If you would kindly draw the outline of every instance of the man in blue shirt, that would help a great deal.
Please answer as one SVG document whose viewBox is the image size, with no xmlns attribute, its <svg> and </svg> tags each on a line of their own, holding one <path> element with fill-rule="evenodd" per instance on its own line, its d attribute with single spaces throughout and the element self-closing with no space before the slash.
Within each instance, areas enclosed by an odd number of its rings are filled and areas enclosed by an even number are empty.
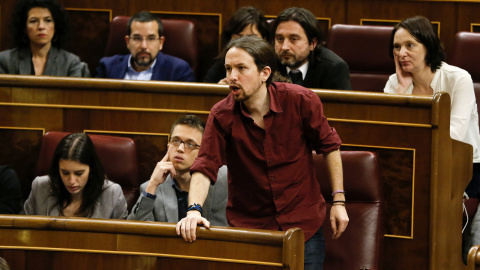
<svg viewBox="0 0 480 270">
<path fill-rule="evenodd" d="M 179 58 L 161 53 L 165 39 L 163 32 L 163 26 L 160 20 L 151 13 L 143 11 L 132 16 L 127 25 L 128 33 L 125 39 L 127 47 L 131 53 L 127 55 L 117 55 L 102 58 L 97 69 L 97 78 L 103 78 L 141 80 L 176 81 L 192 82 L 195 81 L 194 73 L 187 62 Z"/>
</svg>

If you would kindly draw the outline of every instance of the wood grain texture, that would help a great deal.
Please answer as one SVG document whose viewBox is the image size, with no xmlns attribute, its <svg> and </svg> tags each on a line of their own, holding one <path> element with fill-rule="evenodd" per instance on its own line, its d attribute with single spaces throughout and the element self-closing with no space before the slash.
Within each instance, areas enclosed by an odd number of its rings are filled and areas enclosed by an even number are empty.
<svg viewBox="0 0 480 270">
<path fill-rule="evenodd" d="M 188 243 L 175 233 L 175 224 L 155 222 L 121 221 L 94 219 L 55 218 L 34 216 L 6 216 L 0 216 L 0 254 L 17 269 L 106 269 L 138 269 L 158 269 L 153 267 L 176 269 L 190 268 L 198 265 L 200 269 L 223 269 L 227 267 L 233 269 L 283 269 L 283 265 L 289 269 L 302 269 L 289 256 L 298 256 L 303 266 L 303 245 L 297 245 L 304 242 L 302 231 L 298 229 L 291 229 L 286 232 L 219 227 L 212 227 L 211 229 L 199 228 L 197 232 L 197 239 L 195 243 Z"/>
</svg>

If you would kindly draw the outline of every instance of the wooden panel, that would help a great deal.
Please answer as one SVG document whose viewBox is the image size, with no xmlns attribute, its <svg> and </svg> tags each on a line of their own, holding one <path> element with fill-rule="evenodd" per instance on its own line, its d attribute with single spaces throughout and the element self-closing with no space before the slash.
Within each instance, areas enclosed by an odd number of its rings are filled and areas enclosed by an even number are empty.
<svg viewBox="0 0 480 270">
<path fill-rule="evenodd" d="M 0 164 L 5 165 L 10 165 L 15 171 L 19 178 L 23 194 L 23 198 L 27 198 L 31 189 L 31 183 L 34 178 L 34 172 L 40 149 L 42 138 L 44 134 L 44 130 L 40 128 L 36 129 L 13 128 L 0 127 L 0 147 L 2 153 L 0 156 Z"/>
<path fill-rule="evenodd" d="M 254 269 L 303 269 L 303 232 L 298 229 L 291 229 L 285 232 L 219 227 L 209 229 L 199 228 L 196 243 L 188 243 L 175 233 L 175 224 L 155 222 L 121 221 L 90 219 L 58 218 L 6 215 L 0 217 L 0 254 L 17 269 L 105 269 L 106 264 L 108 269 L 154 269 L 162 268 L 181 269 L 196 267 L 203 269 Z"/>
<path fill-rule="evenodd" d="M 95 76 L 97 67 L 100 59 L 104 56 L 104 50 L 98 48 L 105 48 L 109 32 L 109 28 L 112 14 L 111 10 L 79 9 L 70 8 L 66 10 L 70 20 L 70 33 L 71 39 L 65 49 L 77 55 L 81 55 L 81 61 L 86 62 L 88 65 L 92 76 Z"/>
<path fill-rule="evenodd" d="M 388 147 L 349 145 L 342 145 L 342 150 L 351 151 L 370 151 L 376 153 L 381 168 L 380 177 L 383 181 L 383 192 L 385 204 L 383 209 L 385 214 L 385 234 L 389 237 L 398 237 L 413 238 L 413 230 L 414 226 L 413 219 L 413 210 L 414 206 L 413 197 L 413 190 L 415 178 L 414 172 L 415 164 L 415 149 L 398 148 Z M 399 128 L 408 135 L 408 129 L 404 128 Z"/>
<path fill-rule="evenodd" d="M 431 2 L 388 1 L 375 0 L 366 0 L 362 1 L 349 1 L 349 5 L 348 10 L 353 12 L 348 16 L 348 24 L 359 24 L 362 19 L 395 20 L 402 20 L 406 18 L 418 15 L 422 15 L 435 22 L 439 22 L 441 26 L 440 31 L 440 37 L 446 48 L 450 48 L 453 44 L 453 38 L 457 30 L 456 23 L 456 4 L 452 3 L 444 3 L 440 4 Z"/>
<path fill-rule="evenodd" d="M 475 28 L 476 25 L 480 24 L 480 19 L 478 15 L 480 11 L 480 5 L 479 3 L 473 4 L 475 3 L 461 3 L 463 4 L 459 4 L 458 13 L 458 17 L 457 32 L 462 31 L 472 31 L 472 23 L 474 27 L 473 31 L 474 32 L 480 32 L 476 26 Z"/>
</svg>

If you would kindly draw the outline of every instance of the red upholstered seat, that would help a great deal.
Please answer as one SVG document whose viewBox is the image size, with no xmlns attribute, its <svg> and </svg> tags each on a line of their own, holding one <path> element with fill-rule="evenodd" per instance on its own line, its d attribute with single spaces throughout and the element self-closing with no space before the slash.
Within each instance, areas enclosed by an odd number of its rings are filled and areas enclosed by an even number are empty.
<svg viewBox="0 0 480 270">
<path fill-rule="evenodd" d="M 138 179 L 138 169 L 136 147 L 132 139 L 128 138 L 88 134 L 94 144 L 98 155 L 104 167 L 108 179 L 119 184 L 121 186 L 128 205 L 129 212 L 139 196 L 139 189 L 140 183 Z M 39 176 L 48 174 L 49 168 L 54 151 L 62 138 L 69 134 L 65 132 L 49 132 L 44 135 L 40 152 L 36 167 L 35 174 Z"/>
<path fill-rule="evenodd" d="M 324 223 L 323 228 L 326 245 L 326 252 L 324 270 L 341 269 L 361 270 L 372 269 L 382 269 L 382 256 L 384 232 L 383 228 L 384 224 L 382 209 L 382 184 L 379 176 L 377 159 L 374 153 L 361 151 L 341 151 L 344 176 L 344 186 L 347 203 L 346 208 L 350 219 L 348 227 L 339 239 L 333 240 L 331 226 L 328 219 L 329 218 L 332 199 L 332 190 L 324 162 L 323 156 L 314 154 L 314 161 L 318 180 L 320 184 L 322 193 L 327 203 L 327 218 Z"/>
<path fill-rule="evenodd" d="M 197 44 L 196 31 L 194 23 L 190 21 L 169 19 L 160 19 L 164 27 L 163 34 L 165 41 L 162 52 L 182 59 L 188 62 L 194 71 L 196 71 L 197 63 Z M 127 34 L 127 23 L 130 17 L 126 16 L 117 16 L 110 22 L 110 30 L 105 51 L 105 56 L 110 56 L 118 54 L 128 54 L 130 53 L 126 46 L 125 37 Z"/>
<path fill-rule="evenodd" d="M 455 35 L 453 49 L 448 56 L 447 62 L 452 65 L 459 67 L 469 72 L 472 77 L 474 84 L 475 93 L 477 104 L 478 105 L 480 101 L 480 66 L 477 59 L 480 59 L 480 33 L 463 32 L 459 32 Z M 477 106 L 477 109 L 480 116 L 480 107 Z"/>
<path fill-rule="evenodd" d="M 393 27 L 377 26 L 363 26 L 355 25 L 335 24 L 329 31 L 327 42 L 327 47 L 341 57 L 349 65 L 352 88 L 354 90 L 382 92 L 384 88 L 389 76 L 395 72 L 395 67 L 393 59 L 389 55 L 389 43 Z"/>
<path fill-rule="evenodd" d="M 478 63 L 478 59 L 480 59 L 480 33 L 459 32 L 455 35 L 453 49 L 449 55 L 447 60 L 449 64 L 459 67 L 468 71 L 471 75 L 474 82 L 480 82 L 480 67 Z"/>
</svg>

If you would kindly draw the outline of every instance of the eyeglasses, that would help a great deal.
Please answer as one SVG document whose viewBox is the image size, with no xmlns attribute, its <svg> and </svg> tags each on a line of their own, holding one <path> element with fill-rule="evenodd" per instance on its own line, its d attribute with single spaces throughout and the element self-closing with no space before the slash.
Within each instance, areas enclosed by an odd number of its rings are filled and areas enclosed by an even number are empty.
<svg viewBox="0 0 480 270">
<path fill-rule="evenodd" d="M 200 147 L 200 145 L 198 145 L 193 141 L 191 140 L 183 141 L 177 137 L 174 137 L 170 139 L 170 142 L 173 146 L 178 147 L 183 143 L 185 148 L 189 150 L 193 150 Z"/>
<path fill-rule="evenodd" d="M 132 42 L 136 44 L 138 44 L 142 43 L 145 39 L 148 44 L 152 44 L 161 38 L 156 36 L 151 36 L 145 37 L 145 38 L 139 35 L 133 35 L 135 36 L 130 36 L 131 43 Z"/>
</svg>

